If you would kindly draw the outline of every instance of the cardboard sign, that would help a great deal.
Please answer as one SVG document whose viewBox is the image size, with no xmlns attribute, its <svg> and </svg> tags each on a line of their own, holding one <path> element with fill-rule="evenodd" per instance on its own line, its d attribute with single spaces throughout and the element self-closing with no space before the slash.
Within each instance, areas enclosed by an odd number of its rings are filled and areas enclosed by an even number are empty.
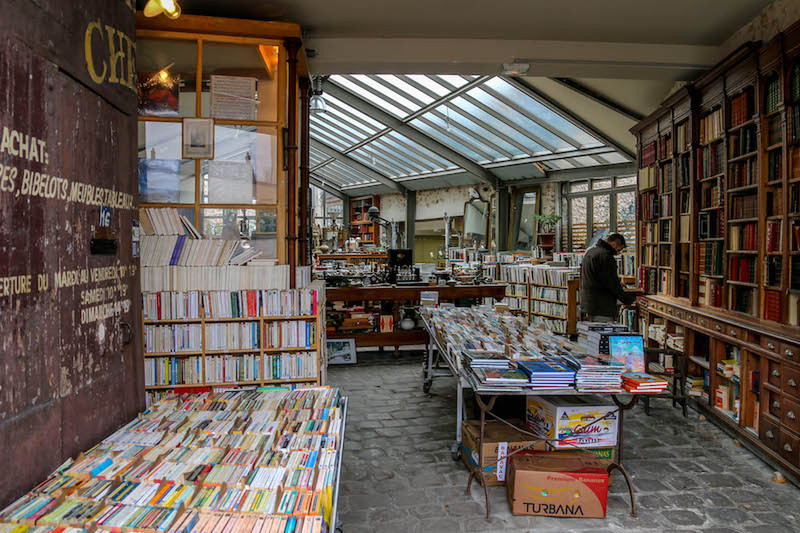
<svg viewBox="0 0 800 533">
<path fill-rule="evenodd" d="M 511 456 L 507 483 L 507 497 L 512 514 L 581 518 L 602 518 L 606 516 L 609 476 L 601 461 L 586 454 L 578 452 L 533 452 L 523 455 Z"/>
</svg>

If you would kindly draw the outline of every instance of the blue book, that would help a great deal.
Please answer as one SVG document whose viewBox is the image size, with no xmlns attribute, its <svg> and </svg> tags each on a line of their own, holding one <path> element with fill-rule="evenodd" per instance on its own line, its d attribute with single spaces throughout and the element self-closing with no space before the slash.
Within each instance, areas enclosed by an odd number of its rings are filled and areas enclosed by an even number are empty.
<svg viewBox="0 0 800 533">
<path fill-rule="evenodd" d="M 170 266 L 174 266 L 177 265 L 179 257 L 185 241 L 186 237 L 182 235 L 178 236 L 175 247 L 174 247 L 172 255 L 170 262 Z"/>
<path fill-rule="evenodd" d="M 531 379 L 535 377 L 560 377 L 571 378 L 574 374 L 574 370 L 561 363 L 554 361 L 516 361 L 518 368 L 523 372 Z"/>
</svg>

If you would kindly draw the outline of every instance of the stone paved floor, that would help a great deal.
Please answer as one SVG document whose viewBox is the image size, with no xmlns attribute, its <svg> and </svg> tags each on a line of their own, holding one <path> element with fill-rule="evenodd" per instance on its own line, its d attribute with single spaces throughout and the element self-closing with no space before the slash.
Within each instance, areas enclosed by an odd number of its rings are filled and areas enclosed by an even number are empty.
<svg viewBox="0 0 800 533">
<path fill-rule="evenodd" d="M 800 531 L 800 490 L 792 485 L 771 482 L 772 469 L 691 409 L 687 420 L 665 400 L 653 400 L 653 417 L 645 416 L 641 407 L 626 413 L 624 460 L 637 492 L 640 518 L 631 518 L 624 479 L 616 475 L 611 486 L 607 519 L 561 519 L 542 517 L 517 517 L 510 515 L 503 487 L 489 487 L 493 514 L 490 523 L 483 518 L 483 490 L 475 483 L 470 497 L 464 493 L 468 473 L 462 462 L 453 462 L 448 448 L 454 439 L 455 388 L 452 378 L 435 379 L 430 395 L 422 392 L 420 356 L 405 355 L 398 361 L 385 356 L 351 367 L 330 367 L 329 383 L 341 387 L 350 400 L 339 506 L 343 533 L 366 531 L 395 532 L 542 531 L 549 532 L 588 531 L 600 532 L 635 531 L 774 532 Z"/>
</svg>

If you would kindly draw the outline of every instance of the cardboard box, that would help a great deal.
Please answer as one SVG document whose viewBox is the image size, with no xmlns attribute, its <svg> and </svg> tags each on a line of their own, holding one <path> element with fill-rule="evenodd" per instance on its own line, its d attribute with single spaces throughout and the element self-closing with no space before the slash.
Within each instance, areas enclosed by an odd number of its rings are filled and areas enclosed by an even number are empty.
<svg viewBox="0 0 800 533">
<path fill-rule="evenodd" d="M 601 461 L 584 453 L 576 452 L 533 452 L 511 456 L 506 489 L 507 497 L 512 514 L 517 515 L 534 515 L 556 517 L 591 518 L 606 518 L 609 477 L 606 469 Z"/>
<path fill-rule="evenodd" d="M 585 447 L 581 446 L 580 448 L 583 450 L 590 451 L 599 459 L 614 462 L 616 455 L 616 447 Z M 547 450 L 552 451 L 557 451 L 554 447 L 549 444 L 548 443 Z M 582 453 L 581 451 L 576 453 Z"/>
<path fill-rule="evenodd" d="M 536 434 L 550 439 L 566 439 L 562 442 L 553 442 L 553 447 L 557 449 L 570 449 L 576 447 L 611 447 L 617 445 L 618 413 L 608 414 L 617 410 L 616 406 L 606 404 L 594 397 L 572 396 L 550 396 L 546 397 L 528 396 L 526 408 L 526 419 L 528 427 Z M 609 416 L 589 426 L 591 422 L 605 415 Z"/>
<path fill-rule="evenodd" d="M 485 430 L 483 454 L 483 472 L 488 486 L 497 486 L 504 485 L 507 473 L 507 461 L 495 463 L 501 450 L 505 450 L 503 456 L 533 443 L 533 447 L 527 449 L 538 450 L 545 450 L 546 446 L 545 442 L 532 440 L 530 436 L 524 434 L 498 421 L 487 421 Z M 470 470 L 474 470 L 477 466 L 479 458 L 479 450 L 478 445 L 480 434 L 480 421 L 462 421 L 462 460 Z M 520 426 L 523 422 L 519 420 L 510 420 L 511 423 Z"/>
</svg>

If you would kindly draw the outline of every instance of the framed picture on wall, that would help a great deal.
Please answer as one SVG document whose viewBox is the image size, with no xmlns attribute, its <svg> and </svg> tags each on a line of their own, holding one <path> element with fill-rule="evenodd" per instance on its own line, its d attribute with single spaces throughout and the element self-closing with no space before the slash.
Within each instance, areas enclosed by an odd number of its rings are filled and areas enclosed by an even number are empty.
<svg viewBox="0 0 800 533">
<path fill-rule="evenodd" d="M 214 159 L 214 120 L 203 118 L 184 118 L 182 130 L 182 159 Z"/>
</svg>

